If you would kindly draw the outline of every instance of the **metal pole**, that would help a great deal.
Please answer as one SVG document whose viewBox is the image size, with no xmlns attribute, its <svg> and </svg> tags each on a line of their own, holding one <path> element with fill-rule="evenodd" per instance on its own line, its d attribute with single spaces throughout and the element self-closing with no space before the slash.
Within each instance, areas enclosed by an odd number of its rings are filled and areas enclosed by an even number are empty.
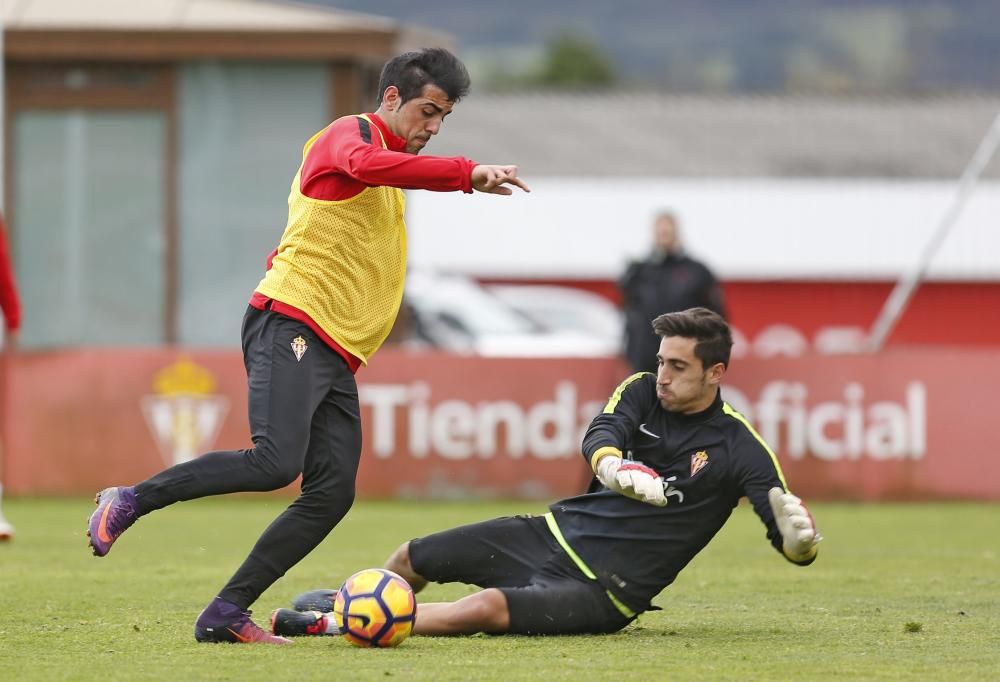
<svg viewBox="0 0 1000 682">
<path fill-rule="evenodd" d="M 901 277 L 887 299 L 867 339 L 866 350 L 872 353 L 880 351 L 897 323 L 924 276 L 931 260 L 960 215 L 983 170 L 994 154 L 1000 141 L 1000 113 L 998 113 L 959 179 L 957 192 L 925 247 L 920 257 L 911 269 Z"/>
</svg>

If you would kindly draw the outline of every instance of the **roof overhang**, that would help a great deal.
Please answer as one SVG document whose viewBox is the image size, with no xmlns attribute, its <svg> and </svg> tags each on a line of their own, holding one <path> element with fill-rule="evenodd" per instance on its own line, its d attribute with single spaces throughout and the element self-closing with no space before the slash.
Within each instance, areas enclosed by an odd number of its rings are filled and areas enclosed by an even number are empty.
<svg viewBox="0 0 1000 682">
<path fill-rule="evenodd" d="M 369 59 L 382 59 L 393 53 L 397 38 L 397 30 L 355 29 L 340 31 L 310 31 L 306 30 L 254 31 L 200 30 L 195 31 L 153 30 L 8 29 L 5 35 L 5 52 L 7 60 L 18 61 L 178 61 L 195 59 L 218 58 L 246 60 L 338 60 L 365 61 Z"/>
<path fill-rule="evenodd" d="M 0 24 L 5 30 L 5 52 L 7 59 L 19 61 L 170 61 L 213 58 L 252 60 L 322 60 L 353 61 L 382 60 L 393 54 L 398 38 L 410 27 L 389 18 L 291 2 L 271 0 L 22 0 L 0 3 Z"/>
</svg>

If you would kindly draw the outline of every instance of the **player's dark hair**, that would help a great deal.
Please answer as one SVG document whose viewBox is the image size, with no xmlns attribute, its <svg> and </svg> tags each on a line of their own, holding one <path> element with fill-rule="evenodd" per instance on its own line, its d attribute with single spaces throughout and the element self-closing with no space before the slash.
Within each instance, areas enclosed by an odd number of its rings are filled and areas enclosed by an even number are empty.
<svg viewBox="0 0 1000 682">
<path fill-rule="evenodd" d="M 394 57 L 385 64 L 381 73 L 378 89 L 378 104 L 381 104 L 385 90 L 393 84 L 399 91 L 402 103 L 419 96 L 427 84 L 434 84 L 443 91 L 451 102 L 457 102 L 468 93 L 471 81 L 465 66 L 455 55 L 443 48 L 426 48 L 409 52 Z"/>
<path fill-rule="evenodd" d="M 652 325 L 654 332 L 661 337 L 677 337 L 696 339 L 694 353 L 702 362 L 704 370 L 720 362 L 728 368 L 733 341 L 729 326 L 720 315 L 704 307 L 694 307 L 687 310 L 662 314 L 653 320 Z"/>
</svg>

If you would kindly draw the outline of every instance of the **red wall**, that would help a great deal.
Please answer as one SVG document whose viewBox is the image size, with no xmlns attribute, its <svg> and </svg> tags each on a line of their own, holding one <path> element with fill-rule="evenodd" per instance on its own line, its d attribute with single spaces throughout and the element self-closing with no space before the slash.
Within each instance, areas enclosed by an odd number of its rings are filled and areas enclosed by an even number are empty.
<svg viewBox="0 0 1000 682">
<path fill-rule="evenodd" d="M 731 321 L 746 334 L 754 335 L 769 324 L 788 323 L 811 337 L 819 328 L 837 325 L 859 325 L 868 330 L 875 321 L 895 284 L 884 282 L 737 282 L 724 283 Z M 1000 312 L 1000 282 L 929 282 L 919 287 L 888 340 L 887 346 L 932 344 L 1000 346 L 1000 316 L 989 312 Z"/>
<path fill-rule="evenodd" d="M 875 356 L 815 356 L 771 359 L 747 358 L 734 363 L 723 395 L 753 421 L 777 452 L 793 490 L 811 498 L 860 499 L 1000 499 L 1000 460 L 993 451 L 994 386 L 1000 385 L 1000 349 L 905 350 L 897 348 Z M 582 490 L 587 472 L 578 450 L 582 431 L 626 372 L 617 359 L 525 360 L 460 357 L 384 349 L 359 374 L 365 435 L 359 493 L 370 496 L 431 496 L 476 495 L 554 498 Z M 107 485 L 135 482 L 172 463 L 178 454 L 247 446 L 245 378 L 240 354 L 232 351 L 183 353 L 154 349 L 107 349 L 22 354 L 8 368 L 2 412 L 6 487 L 13 494 L 87 494 Z"/>
<path fill-rule="evenodd" d="M 869 330 L 894 286 L 894 282 L 860 281 L 762 281 L 728 280 L 723 283 L 730 321 L 751 341 L 765 329 L 777 325 L 786 325 L 798 330 L 811 340 L 819 329 L 837 326 L 859 326 Z M 889 339 L 887 346 L 934 344 L 985 346 L 1000 346 L 1000 282 L 926 282 L 919 287 Z M 535 284 L 559 284 L 588 290 L 602 295 L 616 303 L 620 303 L 620 294 L 613 280 L 530 280 Z M 527 280 L 501 280 L 510 283 L 528 283 Z M 485 279 L 484 283 L 500 283 L 498 279 Z"/>
</svg>

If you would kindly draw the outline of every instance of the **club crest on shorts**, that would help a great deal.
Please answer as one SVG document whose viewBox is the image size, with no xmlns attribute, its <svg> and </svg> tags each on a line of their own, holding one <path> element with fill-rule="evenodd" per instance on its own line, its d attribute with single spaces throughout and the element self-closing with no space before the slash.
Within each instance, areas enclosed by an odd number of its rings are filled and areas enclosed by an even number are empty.
<svg viewBox="0 0 1000 682">
<path fill-rule="evenodd" d="M 707 465 L 709 457 L 706 451 L 699 451 L 691 456 L 691 475 L 692 477 L 699 471 Z"/>
<path fill-rule="evenodd" d="M 293 339 L 290 345 L 293 352 L 297 360 L 300 361 L 308 348 L 306 340 L 300 335 Z"/>
</svg>

